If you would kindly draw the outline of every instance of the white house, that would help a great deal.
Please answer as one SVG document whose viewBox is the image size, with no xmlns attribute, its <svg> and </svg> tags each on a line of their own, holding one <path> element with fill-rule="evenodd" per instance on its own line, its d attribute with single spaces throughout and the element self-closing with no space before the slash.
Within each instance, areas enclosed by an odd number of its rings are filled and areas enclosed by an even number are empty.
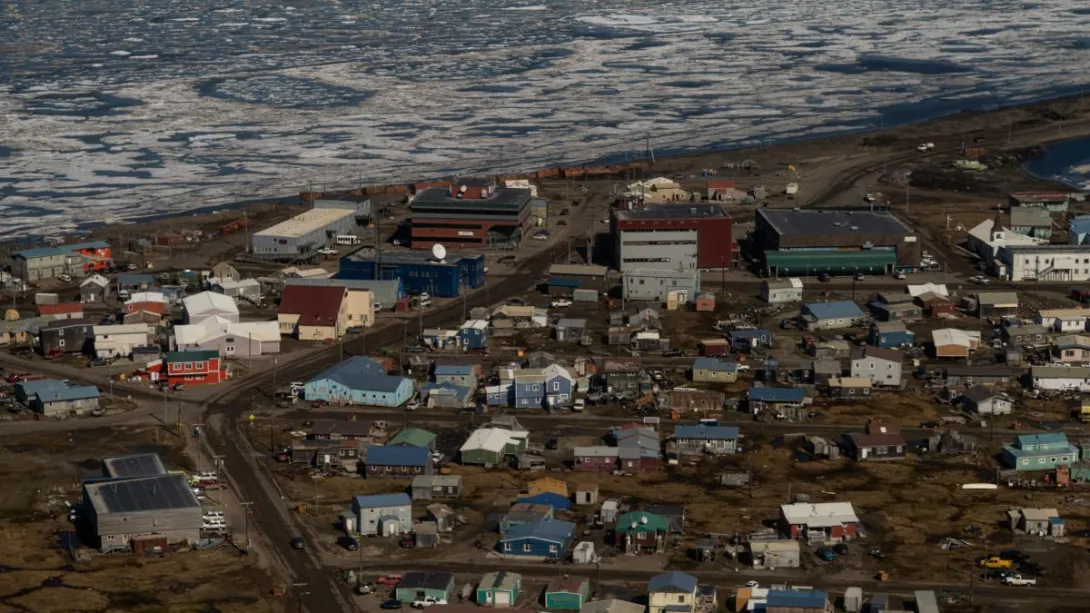
<svg viewBox="0 0 1090 613">
<path fill-rule="evenodd" d="M 238 307 L 234 299 L 226 295 L 210 291 L 206 291 L 186 297 L 183 301 L 183 320 L 185 324 L 198 324 L 207 318 L 220 317 L 231 322 L 239 322 L 239 312 Z"/>
<path fill-rule="evenodd" d="M 761 297 L 766 303 L 773 304 L 778 304 L 800 302 L 803 300 L 803 293 L 804 289 L 803 282 L 800 278 L 788 278 L 784 279 L 767 279 L 762 282 L 761 287 Z"/>
<path fill-rule="evenodd" d="M 997 258 L 997 275 L 1007 280 L 1016 282 L 1029 280 L 1077 282 L 1090 280 L 1090 245 L 1034 245 L 1032 246 L 1012 246 L 1001 248 Z"/>
<path fill-rule="evenodd" d="M 999 223 L 1000 216 L 993 219 L 986 219 L 968 231 L 967 242 L 967 247 L 990 265 L 998 258 L 1000 250 L 1009 246 L 1033 246 L 1048 242 L 1047 240 L 1037 239 L 1010 231 Z"/>
<path fill-rule="evenodd" d="M 236 299 L 246 300 L 253 303 L 258 303 L 261 299 L 261 287 L 260 282 L 255 279 L 243 279 L 239 280 L 229 279 L 221 279 L 211 283 L 211 289 L 214 291 Z"/>
<path fill-rule="evenodd" d="M 1055 391 L 1076 390 L 1085 392 L 1090 391 L 1090 367 L 1040 366 L 1035 366 L 1030 369 L 1034 389 L 1049 391 Z"/>
<path fill-rule="evenodd" d="M 982 415 L 1004 415 L 1012 413 L 1013 401 L 1006 394 L 989 387 L 978 386 L 968 389 L 960 399 L 966 410 L 973 411 Z"/>
<path fill-rule="evenodd" d="M 152 343 L 154 336 L 153 328 L 146 324 L 126 324 L 122 325 L 103 325 L 93 326 L 94 342 L 94 349 L 97 357 L 102 359 L 131 356 L 134 348 L 147 346 Z"/>
<path fill-rule="evenodd" d="M 270 354 L 279 353 L 281 337 L 278 321 L 271 321 L 236 323 L 219 316 L 213 316 L 195 324 L 180 325 L 173 327 L 176 351 L 205 350 L 218 350 L 222 357 L 254 357 Z"/>
<path fill-rule="evenodd" d="M 851 378 L 868 378 L 874 386 L 897 387 L 901 385 L 902 377 L 902 363 L 903 357 L 900 351 L 869 346 L 854 348 L 851 358 Z"/>
<path fill-rule="evenodd" d="M 1058 332 L 1079 332 L 1086 331 L 1089 311 L 1084 309 L 1071 308 L 1067 309 L 1042 309 L 1035 315 L 1035 322 Z"/>
<path fill-rule="evenodd" d="M 408 493 L 397 493 L 367 496 L 354 496 L 351 511 L 356 517 L 355 533 L 363 535 L 392 536 L 412 532 L 412 504 Z"/>
</svg>

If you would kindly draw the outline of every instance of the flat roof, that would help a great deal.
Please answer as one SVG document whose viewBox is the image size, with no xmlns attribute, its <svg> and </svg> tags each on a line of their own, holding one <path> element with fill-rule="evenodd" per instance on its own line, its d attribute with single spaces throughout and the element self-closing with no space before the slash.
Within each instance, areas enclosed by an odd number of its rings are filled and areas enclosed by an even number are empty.
<svg viewBox="0 0 1090 613">
<path fill-rule="evenodd" d="M 485 199 L 461 198 L 456 198 L 451 195 L 450 189 L 443 187 L 431 187 L 421 192 L 414 197 L 410 207 L 414 212 L 417 208 L 480 209 L 490 209 L 498 211 L 508 210 L 517 212 L 529 204 L 532 194 L 530 189 L 522 188 L 497 187 L 491 197 Z M 459 184 L 472 185 L 478 185 L 462 179 Z"/>
<path fill-rule="evenodd" d="M 163 475 L 168 473 L 157 454 L 136 454 L 134 455 L 119 456 L 103 458 L 102 463 L 105 474 L 111 478 L 130 478 Z"/>
<path fill-rule="evenodd" d="M 581 265 L 559 264 L 553 264 L 549 269 L 548 274 L 598 276 L 605 276 L 608 272 L 608 268 L 600 265 Z"/>
<path fill-rule="evenodd" d="M 147 477 L 86 483 L 87 498 L 99 516 L 111 513 L 130 513 L 182 509 L 191 508 L 200 509 L 200 505 L 184 475 L 176 474 L 169 474 Z"/>
<path fill-rule="evenodd" d="M 356 213 L 355 209 L 337 208 L 323 208 L 319 209 L 312 209 L 268 228 L 254 233 L 254 237 L 291 237 L 298 238 L 349 217 L 354 217 Z"/>
<path fill-rule="evenodd" d="M 672 219 L 697 219 L 713 217 L 731 217 L 717 204 L 678 203 L 678 204 L 649 205 L 642 209 L 626 211 L 622 210 L 616 212 L 617 220 L 630 221 Z"/>
<path fill-rule="evenodd" d="M 905 224 L 891 214 L 884 212 L 834 210 L 825 209 L 809 210 L 758 209 L 756 214 L 761 217 L 777 232 L 782 235 L 818 236 L 833 234 L 846 234 L 857 233 L 869 235 L 909 235 L 913 233 Z"/>
<path fill-rule="evenodd" d="M 455 252 L 448 252 L 443 261 L 436 260 L 430 251 L 382 251 L 380 258 L 374 249 L 363 249 L 346 257 L 353 261 L 369 262 L 379 260 L 383 265 L 390 264 L 403 264 L 445 266 L 453 266 L 459 264 L 464 260 L 474 260 L 483 258 L 482 254 L 466 254 Z"/>
</svg>

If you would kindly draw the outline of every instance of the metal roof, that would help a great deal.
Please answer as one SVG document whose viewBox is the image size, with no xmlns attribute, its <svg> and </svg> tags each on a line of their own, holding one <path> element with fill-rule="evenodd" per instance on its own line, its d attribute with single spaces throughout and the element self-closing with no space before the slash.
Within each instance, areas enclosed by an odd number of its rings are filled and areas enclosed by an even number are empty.
<svg viewBox="0 0 1090 613">
<path fill-rule="evenodd" d="M 781 505 L 781 512 L 789 524 L 803 524 L 816 527 L 838 525 L 849 523 L 859 523 L 858 518 L 851 503 L 845 502 L 832 502 L 830 503 L 795 503 Z"/>
<path fill-rule="evenodd" d="M 253 237 L 264 237 L 277 238 L 281 237 L 300 238 L 307 234 L 327 227 L 350 217 L 354 218 L 356 214 L 355 209 L 329 208 L 307 210 L 296 216 L 265 229 L 254 233 Z"/>
<path fill-rule="evenodd" d="M 234 299 L 227 295 L 209 291 L 205 291 L 187 297 L 183 299 L 183 304 L 186 312 L 191 315 L 217 310 L 238 315 L 239 311 L 238 306 Z"/>
<path fill-rule="evenodd" d="M 621 221 L 644 221 L 674 219 L 699 219 L 713 217 L 730 217 L 719 204 L 712 204 L 676 203 L 678 204 L 649 205 L 641 209 L 628 211 L 620 210 L 616 211 L 617 219 Z"/>
<path fill-rule="evenodd" d="M 801 388 L 783 388 L 761 387 L 754 387 L 749 390 L 748 397 L 750 401 L 781 402 L 801 402 L 805 397 L 805 390 Z"/>
<path fill-rule="evenodd" d="M 675 428 L 674 433 L 675 439 L 714 440 L 736 440 L 738 437 L 738 428 L 734 426 L 711 426 L 704 424 L 696 425 L 680 425 Z"/>
<path fill-rule="evenodd" d="M 411 500 L 408 494 L 404 493 L 398 493 L 394 494 L 368 495 L 358 495 L 353 498 L 354 506 L 359 509 L 364 509 L 381 508 L 411 505 Z"/>
<path fill-rule="evenodd" d="M 79 250 L 101 249 L 110 248 L 110 244 L 104 241 L 95 241 L 54 247 L 47 247 L 23 250 L 15 253 L 12 257 L 19 257 L 26 259 L 71 254 Z"/>
<path fill-rule="evenodd" d="M 1047 209 L 1034 207 L 1013 207 L 1010 212 L 1010 226 L 1016 226 L 1051 227 L 1052 224 L 1051 215 Z"/>
<path fill-rule="evenodd" d="M 133 454 L 135 455 L 118 456 L 103 458 L 102 463 L 104 474 L 111 478 L 124 479 L 163 475 L 168 474 L 158 454 Z"/>
<path fill-rule="evenodd" d="M 865 314 L 856 303 L 850 300 L 842 300 L 831 302 L 807 303 L 803 306 L 803 310 L 808 312 L 816 318 L 822 319 L 856 318 L 861 317 Z"/>
<path fill-rule="evenodd" d="M 677 279 L 692 279 L 694 280 L 699 278 L 699 271 L 695 269 L 688 270 L 666 269 L 640 268 L 638 269 L 633 269 L 623 272 L 624 278 L 654 278 Z"/>
<path fill-rule="evenodd" d="M 364 356 L 354 356 L 333 366 L 310 379 L 308 383 L 316 382 L 328 379 L 350 388 L 357 389 L 363 389 L 362 384 L 372 377 L 386 377 L 386 368 L 383 364 Z M 391 377 L 395 379 L 400 379 L 400 377 Z"/>
<path fill-rule="evenodd" d="M 608 272 L 608 268 L 600 265 L 581 265 L 559 264 L 553 264 L 548 271 L 549 275 L 559 274 L 560 275 L 587 276 L 605 276 Z"/>
<path fill-rule="evenodd" d="M 507 571 L 492 571 L 484 574 L 481 579 L 478 588 L 479 589 L 507 590 L 508 591 L 516 589 L 521 583 L 522 577 L 520 574 Z"/>
<path fill-rule="evenodd" d="M 899 363 L 903 362 L 903 355 L 900 351 L 893 349 L 889 349 L 871 346 L 864 346 L 862 347 L 856 347 L 852 350 L 851 359 L 853 361 L 871 358 L 875 358 L 887 361 Z"/>
<path fill-rule="evenodd" d="M 388 441 L 388 446 L 394 446 L 403 444 L 415 447 L 428 447 L 438 436 L 434 433 L 423 429 L 410 427 L 403 429 Z"/>
<path fill-rule="evenodd" d="M 650 593 L 661 592 L 671 592 L 692 593 L 696 590 L 697 580 L 694 576 L 678 571 L 671 571 L 653 576 L 648 583 L 648 590 Z"/>
<path fill-rule="evenodd" d="M 905 235 L 912 234 L 911 230 L 902 222 L 891 214 L 883 212 L 834 210 L 827 209 L 805 210 L 770 209 L 757 209 L 756 215 L 762 218 L 780 235 L 796 235 L 817 236 L 834 234 L 895 235 Z"/>
<path fill-rule="evenodd" d="M 410 571 L 405 573 L 397 586 L 398 589 L 425 589 L 448 590 L 454 585 L 454 577 L 453 573 L 433 571 Z"/>
<path fill-rule="evenodd" d="M 578 446 L 573 448 L 573 457 L 579 458 L 582 457 L 611 457 L 616 458 L 619 452 L 618 448 L 601 445 L 596 446 Z"/>
<path fill-rule="evenodd" d="M 104 481 L 84 484 L 88 500 L 98 516 L 114 513 L 132 513 L 192 508 L 199 509 L 200 505 L 184 475 L 176 474 L 154 476 L 130 479 Z"/>
<path fill-rule="evenodd" d="M 824 610 L 827 602 L 827 596 L 825 592 L 809 590 L 810 591 L 784 591 L 774 590 L 769 591 L 766 602 L 766 607 L 808 608 Z"/>
<path fill-rule="evenodd" d="M 449 364 L 447 365 L 436 365 L 434 372 L 434 376 L 440 376 L 453 375 L 457 376 L 472 375 L 474 372 L 474 364 Z"/>
<path fill-rule="evenodd" d="M 443 187 L 430 187 L 417 194 L 412 200 L 411 208 L 414 213 L 419 209 L 433 208 L 448 209 L 457 214 L 458 209 L 485 209 L 499 211 L 517 212 L 529 204 L 532 194 L 530 189 L 520 188 L 496 187 L 491 197 L 485 199 L 452 197 L 450 189 Z"/>
<path fill-rule="evenodd" d="M 546 517 L 530 523 L 511 526 L 501 538 L 501 541 L 508 541 L 526 539 L 534 539 L 560 543 L 573 537 L 575 527 L 574 523 L 554 519 Z"/>
<path fill-rule="evenodd" d="M 367 448 L 366 465 L 397 466 L 426 466 L 430 459 L 430 452 L 426 447 L 406 446 L 386 446 L 372 445 Z"/>
<path fill-rule="evenodd" d="M 48 403 L 52 402 L 80 400 L 100 397 L 99 389 L 95 386 L 72 386 L 74 387 L 55 388 L 51 388 L 39 391 L 37 396 L 40 403 Z"/>
<path fill-rule="evenodd" d="M 462 476 L 458 475 L 420 475 L 413 478 L 412 487 L 460 487 L 462 483 Z"/>
<path fill-rule="evenodd" d="M 391 251 L 383 250 L 380 256 L 376 254 L 375 249 L 363 249 L 344 258 L 352 261 L 373 262 L 380 259 L 382 266 L 402 264 L 437 266 L 453 266 L 460 265 L 463 260 L 483 260 L 484 256 L 480 254 L 469 253 L 447 252 L 446 256 L 442 261 L 436 260 L 430 251 Z"/>
<path fill-rule="evenodd" d="M 1014 437 L 1015 445 L 1019 448 L 1024 449 L 1029 446 L 1056 445 L 1067 444 L 1068 440 L 1065 433 L 1060 432 L 1050 433 L 1025 434 Z"/>
<path fill-rule="evenodd" d="M 719 372 L 733 372 L 737 371 L 739 365 L 737 362 L 720 360 L 715 358 L 707 357 L 701 357 L 695 359 L 691 369 L 695 370 L 709 370 Z"/>
</svg>

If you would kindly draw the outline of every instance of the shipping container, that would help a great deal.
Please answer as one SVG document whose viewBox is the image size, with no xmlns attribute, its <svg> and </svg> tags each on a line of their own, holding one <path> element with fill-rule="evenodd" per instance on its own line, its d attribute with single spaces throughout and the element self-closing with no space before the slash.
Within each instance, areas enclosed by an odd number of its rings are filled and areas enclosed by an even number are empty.
<svg viewBox="0 0 1090 613">
<path fill-rule="evenodd" d="M 596 290 L 582 289 L 573 290 L 573 300 L 581 302 L 596 302 L 598 299 L 598 293 Z"/>
</svg>

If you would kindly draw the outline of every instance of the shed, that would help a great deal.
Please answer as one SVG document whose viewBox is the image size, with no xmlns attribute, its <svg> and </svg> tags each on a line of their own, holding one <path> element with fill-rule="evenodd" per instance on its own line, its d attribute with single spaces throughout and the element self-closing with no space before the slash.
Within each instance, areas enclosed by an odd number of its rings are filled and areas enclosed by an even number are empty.
<svg viewBox="0 0 1090 613">
<path fill-rule="evenodd" d="M 844 610 L 848 613 L 858 613 L 861 611 L 863 603 L 863 595 L 862 588 L 858 587 L 847 587 L 844 598 Z"/>
<path fill-rule="evenodd" d="M 513 606 L 517 601 L 521 592 L 522 584 L 522 576 L 517 573 L 506 571 L 498 571 L 484 574 L 477 588 L 476 595 L 476 603 L 481 606 L 489 606 L 499 608 L 505 608 Z"/>
<path fill-rule="evenodd" d="M 590 592 L 590 586 L 588 578 L 571 576 L 553 579 L 546 587 L 544 597 L 545 608 L 549 609 L 578 611 L 589 598 Z"/>
<path fill-rule="evenodd" d="M 598 499 L 599 487 L 597 484 L 578 484 L 575 489 L 575 505 L 589 505 L 596 504 Z"/>
<path fill-rule="evenodd" d="M 413 478 L 411 489 L 413 500 L 427 500 L 453 498 L 460 497 L 462 490 L 462 475 L 421 475 Z"/>
</svg>

